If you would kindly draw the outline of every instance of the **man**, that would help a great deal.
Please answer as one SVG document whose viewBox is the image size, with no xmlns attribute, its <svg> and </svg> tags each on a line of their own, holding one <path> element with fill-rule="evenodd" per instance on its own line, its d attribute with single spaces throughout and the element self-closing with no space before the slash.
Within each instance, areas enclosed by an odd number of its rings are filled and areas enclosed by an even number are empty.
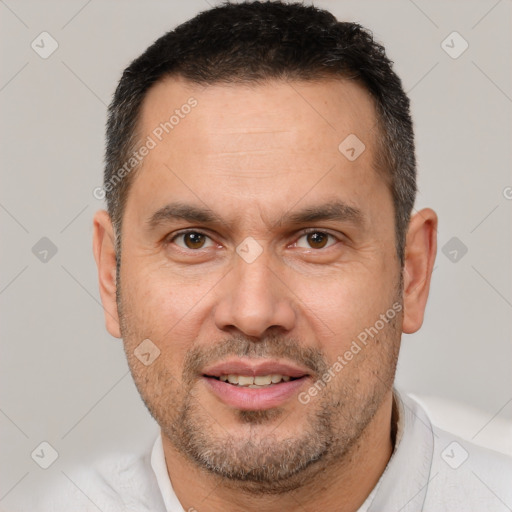
<svg viewBox="0 0 512 512">
<path fill-rule="evenodd" d="M 114 337 L 122 338 L 132 375 L 145 404 L 162 429 L 150 455 L 109 463 L 82 476 L 75 499 L 62 494 L 63 510 L 240 511 L 499 511 L 512 506 L 512 465 L 508 458 L 472 445 L 434 428 L 420 406 L 392 388 L 402 332 L 413 333 L 421 327 L 436 251 L 436 214 L 427 208 L 411 216 L 416 190 L 414 146 L 408 99 L 382 47 L 358 24 L 337 22 L 329 12 L 297 4 L 253 2 L 212 8 L 163 36 L 125 70 L 109 110 L 104 190 L 109 210 L 97 212 L 94 221 L 94 249 L 107 328 Z"/>
</svg>

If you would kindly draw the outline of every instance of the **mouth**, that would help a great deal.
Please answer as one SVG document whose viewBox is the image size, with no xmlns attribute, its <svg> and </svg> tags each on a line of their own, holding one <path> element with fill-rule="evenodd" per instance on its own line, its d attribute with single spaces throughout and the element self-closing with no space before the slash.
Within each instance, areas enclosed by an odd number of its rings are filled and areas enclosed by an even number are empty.
<svg viewBox="0 0 512 512">
<path fill-rule="evenodd" d="M 300 389 L 311 376 L 305 369 L 287 363 L 275 361 L 247 359 L 239 359 L 224 362 L 205 369 L 202 375 L 202 379 L 212 393 L 225 404 L 238 409 L 250 410 L 267 409 L 282 405 L 293 396 L 297 394 Z"/>
</svg>

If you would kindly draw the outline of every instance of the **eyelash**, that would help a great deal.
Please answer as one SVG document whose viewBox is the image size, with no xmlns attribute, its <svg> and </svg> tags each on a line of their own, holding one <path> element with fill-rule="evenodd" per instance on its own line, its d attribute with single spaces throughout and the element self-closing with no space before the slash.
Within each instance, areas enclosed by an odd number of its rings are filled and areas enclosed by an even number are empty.
<svg viewBox="0 0 512 512">
<path fill-rule="evenodd" d="M 338 237 L 327 231 L 314 228 L 307 228 L 301 232 L 297 240 L 298 242 L 302 237 L 312 233 L 319 233 L 327 235 L 332 238 L 338 242 L 342 241 Z M 170 238 L 168 238 L 167 243 L 175 242 L 174 240 L 189 233 L 199 234 L 204 236 L 212 240 L 212 238 L 206 233 L 200 230 L 192 229 L 188 229 L 179 232 L 175 234 Z M 180 249 L 188 251 L 197 252 L 201 252 L 202 248 L 194 250 L 194 249 L 185 248 L 178 246 Z M 333 244 L 327 247 L 319 249 L 310 248 L 310 250 L 319 251 L 330 248 Z"/>
</svg>

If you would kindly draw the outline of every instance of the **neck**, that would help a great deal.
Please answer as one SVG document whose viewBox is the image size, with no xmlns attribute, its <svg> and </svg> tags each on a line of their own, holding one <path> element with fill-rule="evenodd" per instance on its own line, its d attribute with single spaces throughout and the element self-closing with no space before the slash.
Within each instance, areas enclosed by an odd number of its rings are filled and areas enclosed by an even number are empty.
<svg viewBox="0 0 512 512">
<path fill-rule="evenodd" d="M 283 510 L 321 510 L 325 512 L 354 512 L 358 510 L 379 480 L 392 454 L 394 441 L 394 428 L 392 420 L 393 397 L 390 391 L 372 420 L 352 448 L 341 458 L 329 463 L 320 462 L 309 467 L 310 478 L 305 479 L 306 484 L 292 491 L 277 495 L 250 493 L 244 488 L 238 488 L 232 481 L 227 482 L 199 467 L 175 449 L 162 431 L 162 438 L 167 468 L 174 492 L 185 510 L 205 512 L 222 512 L 229 510 L 242 509 L 247 512 L 279 512 Z"/>
</svg>

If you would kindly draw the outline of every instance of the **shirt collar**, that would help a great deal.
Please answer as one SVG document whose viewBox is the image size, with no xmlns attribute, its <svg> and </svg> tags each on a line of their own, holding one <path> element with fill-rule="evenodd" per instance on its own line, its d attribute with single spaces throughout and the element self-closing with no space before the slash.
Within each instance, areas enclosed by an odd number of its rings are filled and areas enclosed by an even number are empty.
<svg viewBox="0 0 512 512">
<path fill-rule="evenodd" d="M 376 491 L 368 512 L 375 512 L 385 510 L 389 512 L 417 512 L 423 509 L 429 482 L 434 448 L 434 436 L 432 426 L 428 417 L 423 409 L 412 399 L 394 389 L 393 393 L 398 416 L 395 446 L 393 453 L 376 487 Z"/>
<path fill-rule="evenodd" d="M 163 447 L 162 438 L 160 433 L 154 444 L 151 454 L 151 466 L 155 475 L 162 497 L 165 507 L 166 512 L 185 512 L 175 493 L 172 487 L 170 479 L 168 474 Z"/>
</svg>

